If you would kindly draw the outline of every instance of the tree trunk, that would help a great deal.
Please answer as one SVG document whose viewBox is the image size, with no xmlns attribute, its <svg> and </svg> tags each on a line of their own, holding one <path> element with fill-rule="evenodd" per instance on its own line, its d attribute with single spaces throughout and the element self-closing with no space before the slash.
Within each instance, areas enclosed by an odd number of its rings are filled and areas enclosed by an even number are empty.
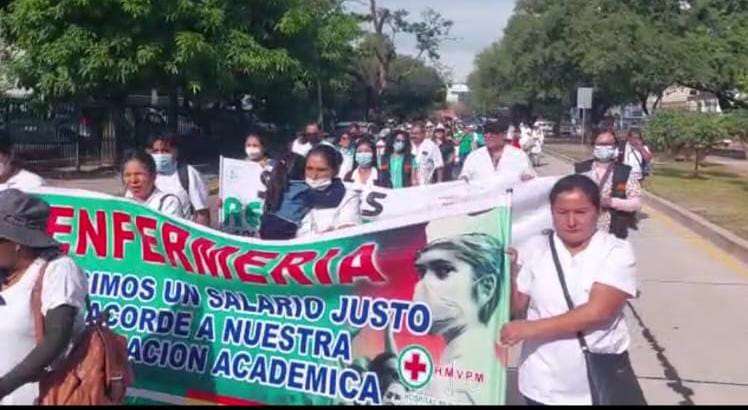
<svg viewBox="0 0 748 410">
<path fill-rule="evenodd" d="M 694 176 L 698 177 L 699 175 L 699 169 L 701 158 L 701 150 L 697 149 L 695 149 L 694 162 Z"/>
<path fill-rule="evenodd" d="M 325 128 L 324 119 L 323 96 L 322 84 L 321 80 L 318 76 L 316 80 L 317 90 L 317 97 L 318 113 L 318 117 L 317 121 L 321 129 L 324 130 Z"/>
<path fill-rule="evenodd" d="M 655 112 L 659 107 L 662 101 L 664 93 L 664 91 L 661 91 L 657 96 L 652 108 L 652 112 Z"/>
<path fill-rule="evenodd" d="M 645 96 L 640 95 L 639 97 L 643 113 L 647 116 L 649 116 L 650 113 L 647 105 L 648 101 L 648 95 L 643 95 Z"/>
</svg>

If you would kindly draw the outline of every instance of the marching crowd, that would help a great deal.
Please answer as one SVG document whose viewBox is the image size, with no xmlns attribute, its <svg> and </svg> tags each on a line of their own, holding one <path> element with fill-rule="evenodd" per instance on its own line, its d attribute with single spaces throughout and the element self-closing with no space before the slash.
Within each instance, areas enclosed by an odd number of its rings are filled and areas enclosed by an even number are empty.
<svg viewBox="0 0 748 410">
<path fill-rule="evenodd" d="M 641 207 L 641 183 L 648 174 L 652 155 L 634 130 L 621 140 L 611 131 L 603 130 L 595 134 L 593 159 L 576 164 L 574 174 L 559 179 L 550 194 L 554 232 L 529 243 L 524 249 L 511 249 L 511 308 L 513 320 L 502 327 L 500 337 L 504 346 L 524 342 L 519 369 L 519 390 L 531 404 L 587 404 L 614 399 L 598 397 L 589 372 L 595 354 L 619 355 L 618 369 L 631 370 L 626 355 L 630 338 L 621 312 L 627 300 L 637 297 L 635 256 L 626 235 L 636 225 L 636 213 Z M 379 134 L 355 125 L 334 135 L 325 135 L 318 125 L 310 122 L 282 155 L 270 155 L 268 136 L 258 131 L 249 132 L 245 141 L 246 159 L 262 166 L 267 190 L 259 237 L 265 239 L 286 239 L 304 237 L 359 224 L 360 189 L 373 186 L 397 189 L 457 180 L 473 181 L 501 177 L 517 183 L 534 179 L 545 137 L 540 127 L 513 126 L 506 120 L 488 121 L 481 129 L 455 121 L 445 123 L 419 122 L 396 125 L 390 122 Z M 82 325 L 82 314 L 87 298 L 86 278 L 71 258 L 60 253 L 56 242 L 46 234 L 45 225 L 50 208 L 43 200 L 22 191 L 44 185 L 43 179 L 24 169 L 6 138 L 0 142 L 0 280 L 0 331 L 4 336 L 0 342 L 0 404 L 33 404 L 38 394 L 37 381 L 47 368 L 64 356 Z M 207 184 L 198 170 L 179 159 L 180 141 L 174 134 L 156 134 L 144 150 L 129 152 L 122 161 L 121 175 L 126 197 L 162 213 L 211 226 Z M 38 335 L 32 311 L 32 292 L 40 284 L 44 334 Z M 644 401 L 637 385 L 625 393 L 629 402 Z"/>
</svg>

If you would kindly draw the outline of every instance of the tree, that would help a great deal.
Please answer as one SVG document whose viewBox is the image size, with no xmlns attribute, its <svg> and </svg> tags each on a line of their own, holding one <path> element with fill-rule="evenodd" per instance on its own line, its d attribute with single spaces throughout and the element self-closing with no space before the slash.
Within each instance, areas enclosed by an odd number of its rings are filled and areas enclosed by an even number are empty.
<svg viewBox="0 0 748 410">
<path fill-rule="evenodd" d="M 376 0 L 368 0 L 368 13 L 360 17 L 370 24 L 370 30 L 368 34 L 358 47 L 359 53 L 359 62 L 350 73 L 366 88 L 368 108 L 376 113 L 381 110 L 381 100 L 382 96 L 390 84 L 390 69 L 397 56 L 395 48 L 395 40 L 397 36 L 404 33 L 415 36 L 419 53 L 416 59 L 426 56 L 430 62 L 437 62 L 440 57 L 439 49 L 442 43 L 450 38 L 449 35 L 453 22 L 445 18 L 438 12 L 428 7 L 422 14 L 422 20 L 414 23 L 407 22 L 408 11 L 402 9 L 392 10 L 387 8 L 379 7 Z"/>
<path fill-rule="evenodd" d="M 726 115 L 726 122 L 730 138 L 736 138 L 744 143 L 748 142 L 748 110 L 736 110 Z"/>
<path fill-rule="evenodd" d="M 689 1 L 683 11 L 683 24 L 677 32 L 682 61 L 681 73 L 679 83 L 698 90 L 714 94 L 718 98 L 723 111 L 738 108 L 748 108 L 748 100 L 739 94 L 742 83 L 748 73 L 748 4 L 744 1 L 714 0 L 712 1 Z"/>
<path fill-rule="evenodd" d="M 708 153 L 723 140 L 729 137 L 730 130 L 727 118 L 718 114 L 680 111 L 660 111 L 647 123 L 646 130 L 649 139 L 655 148 L 665 150 L 672 156 L 679 154 L 685 154 L 692 157 L 694 165 L 694 175 L 698 176 L 701 163 Z"/>
<path fill-rule="evenodd" d="M 34 88 L 36 95 L 46 101 L 87 99 L 92 97 L 110 104 L 119 137 L 127 134 L 123 112 L 125 97 L 129 94 L 154 88 L 170 95 L 169 124 L 175 129 L 178 96 L 184 96 L 185 105 L 199 111 L 209 104 L 236 104 L 244 94 L 252 95 L 259 110 L 276 105 L 290 95 L 296 97 L 314 95 L 341 70 L 345 56 L 351 53 L 350 44 L 357 34 L 356 20 L 341 8 L 342 0 L 280 0 L 269 2 L 243 2 L 228 0 L 201 1 L 195 0 L 164 1 L 146 0 L 72 0 L 57 2 L 30 0 L 14 0 L 1 15 L 4 39 L 23 52 L 11 62 L 11 67 L 22 85 Z M 209 117 L 198 113 L 199 118 Z"/>
<path fill-rule="evenodd" d="M 593 0 L 519 0 L 500 41 L 486 49 L 477 59 L 471 81 L 475 90 L 491 86 L 493 90 L 478 91 L 476 102 L 479 106 L 504 101 L 523 108 L 530 113 L 545 109 L 548 105 L 561 104 L 563 110 L 574 106 L 575 89 L 581 85 L 595 87 L 592 115 L 593 122 L 597 122 L 611 106 L 635 102 L 647 113 L 657 108 L 666 87 L 678 84 L 712 93 L 719 98 L 723 109 L 728 110 L 748 105 L 745 94 L 748 70 L 748 2 L 728 0 L 700 1 Z M 648 102 L 652 95 L 656 101 L 651 108 Z"/>
<path fill-rule="evenodd" d="M 438 104 L 444 102 L 446 95 L 446 85 L 439 73 L 435 68 L 427 66 L 421 61 L 413 57 L 401 56 L 393 61 L 390 74 L 390 84 L 383 96 L 386 115 L 402 118 L 409 118 L 425 116 Z"/>
</svg>

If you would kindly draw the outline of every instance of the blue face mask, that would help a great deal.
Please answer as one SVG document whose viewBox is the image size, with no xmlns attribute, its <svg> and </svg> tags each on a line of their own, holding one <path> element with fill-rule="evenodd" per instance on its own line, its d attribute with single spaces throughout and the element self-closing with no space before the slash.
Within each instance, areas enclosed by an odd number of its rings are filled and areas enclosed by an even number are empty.
<svg viewBox="0 0 748 410">
<path fill-rule="evenodd" d="M 355 160 L 358 165 L 363 167 L 367 167 L 371 166 L 373 159 L 373 154 L 369 152 L 357 152 L 355 155 Z"/>
<path fill-rule="evenodd" d="M 152 154 L 152 156 L 156 165 L 157 172 L 161 174 L 169 174 L 173 173 L 176 169 L 176 162 L 172 154 L 158 153 L 160 154 Z"/>
<path fill-rule="evenodd" d="M 595 145 L 593 152 L 593 156 L 597 161 L 606 163 L 615 160 L 618 154 L 618 150 L 615 146 Z"/>
<path fill-rule="evenodd" d="M 393 145 L 394 151 L 399 153 L 403 151 L 405 147 L 405 142 L 403 141 L 395 141 Z"/>
</svg>

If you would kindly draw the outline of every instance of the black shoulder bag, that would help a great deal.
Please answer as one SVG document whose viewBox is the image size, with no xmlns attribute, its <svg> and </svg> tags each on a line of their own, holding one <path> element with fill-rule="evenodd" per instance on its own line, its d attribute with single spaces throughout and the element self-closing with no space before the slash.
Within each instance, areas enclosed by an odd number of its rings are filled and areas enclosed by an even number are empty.
<svg viewBox="0 0 748 410">
<path fill-rule="evenodd" d="M 577 337 L 584 356 L 593 405 L 646 405 L 646 402 L 631 365 L 628 352 L 618 354 L 590 352 L 582 333 L 578 332 Z M 569 310 L 574 310 L 574 305 L 569 294 L 553 238 L 553 231 L 549 235 L 549 241 L 556 270 Z"/>
</svg>

